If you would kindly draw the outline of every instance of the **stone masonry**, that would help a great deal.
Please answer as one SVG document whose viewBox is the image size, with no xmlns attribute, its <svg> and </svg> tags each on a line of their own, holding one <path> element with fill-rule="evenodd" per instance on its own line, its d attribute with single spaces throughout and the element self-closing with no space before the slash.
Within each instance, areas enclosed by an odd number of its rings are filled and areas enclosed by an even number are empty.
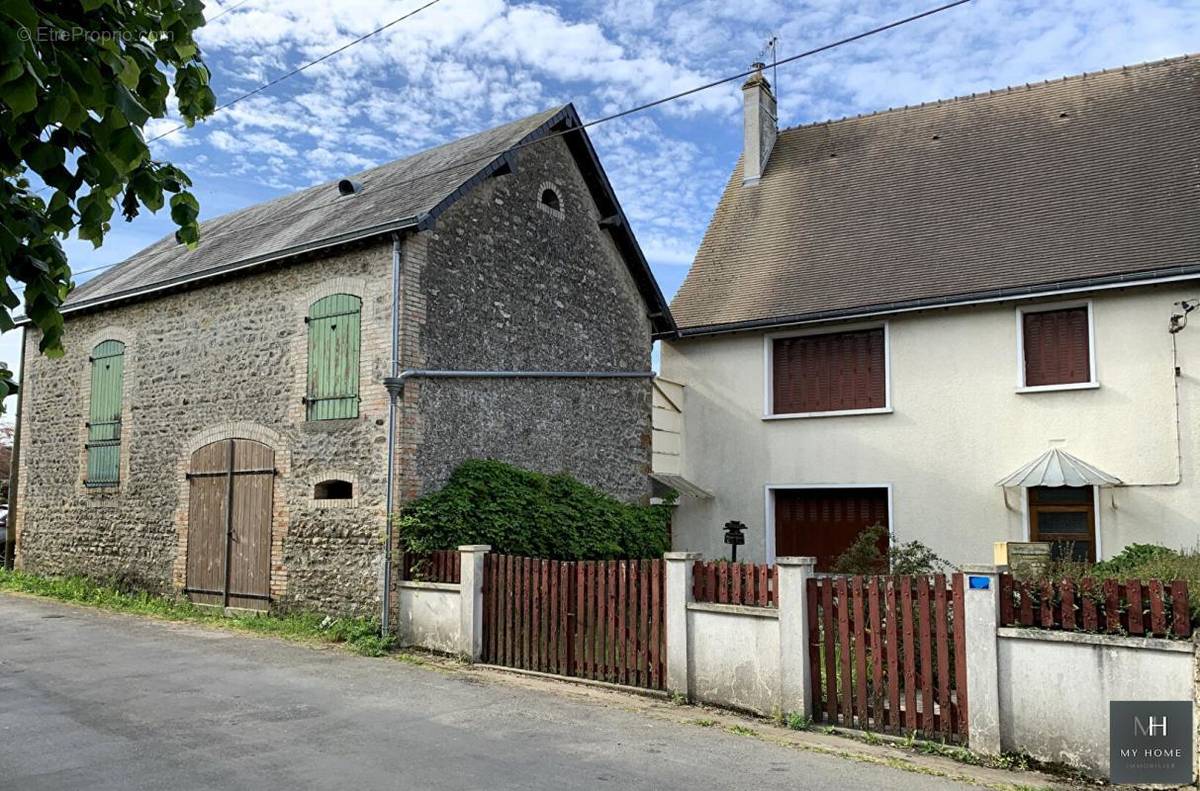
<svg viewBox="0 0 1200 791">
<path fill-rule="evenodd" d="M 275 450 L 271 567 L 272 607 L 374 615 L 378 606 L 385 514 L 387 394 L 380 381 L 389 372 L 392 240 L 380 240 L 159 296 L 68 315 L 65 357 L 53 361 L 38 354 L 39 332 L 27 330 L 16 516 L 18 566 L 42 574 L 84 573 L 158 591 L 180 590 L 185 583 L 189 486 L 186 475 L 192 451 L 228 436 L 259 440 Z M 561 139 L 520 152 L 514 173 L 487 179 L 440 216 L 432 228 L 402 238 L 401 366 L 413 368 L 647 371 L 651 329 L 644 304 L 599 218 L 582 177 Z M 546 472 L 564 472 L 630 501 L 645 499 L 650 457 L 650 380 L 417 380 L 409 381 L 398 417 L 398 503 L 440 486 L 456 465 L 467 458 L 490 457 Z M 305 316 L 312 301 L 332 293 L 353 293 L 363 298 L 359 418 L 306 422 L 304 406 L 307 348 Z M 120 486 L 100 489 L 83 487 L 90 350 L 105 338 L 126 343 Z M 354 499 L 334 502 L 313 500 L 313 485 L 329 478 L 353 481 Z M 557 212 L 538 201 L 546 188 L 560 197 Z"/>
</svg>

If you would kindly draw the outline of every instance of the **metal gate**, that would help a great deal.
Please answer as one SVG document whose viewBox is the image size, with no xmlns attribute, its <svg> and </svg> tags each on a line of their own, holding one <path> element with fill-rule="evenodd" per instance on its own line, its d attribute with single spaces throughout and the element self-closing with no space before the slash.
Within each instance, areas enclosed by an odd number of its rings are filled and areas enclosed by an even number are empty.
<svg viewBox="0 0 1200 791">
<path fill-rule="evenodd" d="M 227 439 L 201 447 L 192 456 L 188 474 L 190 491 L 189 500 L 186 591 L 196 603 L 252 609 L 267 609 L 270 597 L 270 550 L 274 468 L 274 451 L 266 445 L 247 439 Z"/>
<path fill-rule="evenodd" d="M 809 619 L 809 646 L 815 721 L 832 725 L 901 734 L 920 732 L 926 737 L 966 743 L 967 737 L 967 701 L 963 574 L 955 574 L 949 579 L 940 574 L 929 576 L 828 577 L 809 580 L 806 596 Z"/>
</svg>

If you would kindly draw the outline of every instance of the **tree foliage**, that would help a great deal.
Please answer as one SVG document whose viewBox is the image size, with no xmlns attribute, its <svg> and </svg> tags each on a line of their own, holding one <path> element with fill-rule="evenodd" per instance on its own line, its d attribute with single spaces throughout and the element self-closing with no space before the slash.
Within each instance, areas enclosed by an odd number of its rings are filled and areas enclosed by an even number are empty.
<svg viewBox="0 0 1200 791">
<path fill-rule="evenodd" d="M 11 313 L 21 303 L 7 279 L 24 284 L 25 315 L 42 331 L 41 350 L 51 356 L 61 355 L 63 324 L 60 307 L 72 285 L 70 268 L 60 240 L 74 233 L 100 247 L 117 206 L 129 221 L 144 207 L 155 212 L 169 202 L 178 242 L 193 246 L 198 238 L 198 205 L 186 174 L 172 164 L 152 159 L 142 129 L 150 119 L 166 117 L 172 92 L 180 116 L 188 126 L 215 110 L 215 99 L 192 32 L 204 24 L 201 0 L 79 0 L 72 2 L 4 0 L 0 4 L 0 271 L 0 332 L 13 328 Z M 46 188 L 33 190 L 29 174 L 38 175 Z"/>
<path fill-rule="evenodd" d="M 470 544 L 486 544 L 503 553 L 563 560 L 660 557 L 669 547 L 670 505 L 639 506 L 622 502 L 563 474 L 549 475 L 528 471 L 494 460 L 468 460 L 458 467 L 442 489 L 407 504 L 399 518 L 398 531 L 403 548 L 418 554 Z"/>
<path fill-rule="evenodd" d="M 943 573 L 955 570 L 952 566 L 942 559 L 931 549 L 920 541 L 911 541 L 900 544 L 892 543 L 888 529 L 881 524 L 876 524 L 860 532 L 853 543 L 835 560 L 833 571 L 840 574 L 876 575 L 881 574 L 916 575 Z M 886 552 L 880 549 L 881 543 L 887 546 Z"/>
</svg>

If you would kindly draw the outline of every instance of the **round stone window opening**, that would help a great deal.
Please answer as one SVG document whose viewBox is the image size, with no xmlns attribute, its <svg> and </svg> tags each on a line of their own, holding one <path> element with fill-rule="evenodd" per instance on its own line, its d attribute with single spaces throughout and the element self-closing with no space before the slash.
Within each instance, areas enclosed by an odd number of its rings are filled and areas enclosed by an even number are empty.
<svg viewBox="0 0 1200 791">
<path fill-rule="evenodd" d="M 564 215 L 563 202 L 559 192 L 555 185 L 548 182 L 541 184 L 539 195 L 538 204 L 538 208 L 560 220 Z"/>
</svg>

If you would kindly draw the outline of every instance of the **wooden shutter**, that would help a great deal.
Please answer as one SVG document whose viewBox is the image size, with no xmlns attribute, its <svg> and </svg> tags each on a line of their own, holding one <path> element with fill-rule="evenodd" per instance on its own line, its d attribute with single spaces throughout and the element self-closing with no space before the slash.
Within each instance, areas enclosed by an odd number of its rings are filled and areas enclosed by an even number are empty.
<svg viewBox="0 0 1200 791">
<path fill-rule="evenodd" d="M 1023 313 L 1022 326 L 1025 368 L 1025 386 L 1083 383 L 1091 381 L 1088 310 L 1087 306 L 1060 310 Z"/>
<path fill-rule="evenodd" d="M 110 340 L 99 344 L 94 348 L 91 358 L 91 383 L 88 425 L 86 486 L 116 485 L 119 481 L 124 344 Z"/>
<path fill-rule="evenodd" d="M 312 420 L 354 418 L 358 416 L 359 402 L 359 377 L 361 310 L 361 298 L 346 294 L 334 294 L 313 302 L 308 315 L 308 336 L 307 419 Z"/>
<path fill-rule="evenodd" d="M 772 384 L 774 414 L 802 413 L 882 408 L 886 406 L 886 368 L 883 327 L 867 330 L 773 339 Z"/>
</svg>

